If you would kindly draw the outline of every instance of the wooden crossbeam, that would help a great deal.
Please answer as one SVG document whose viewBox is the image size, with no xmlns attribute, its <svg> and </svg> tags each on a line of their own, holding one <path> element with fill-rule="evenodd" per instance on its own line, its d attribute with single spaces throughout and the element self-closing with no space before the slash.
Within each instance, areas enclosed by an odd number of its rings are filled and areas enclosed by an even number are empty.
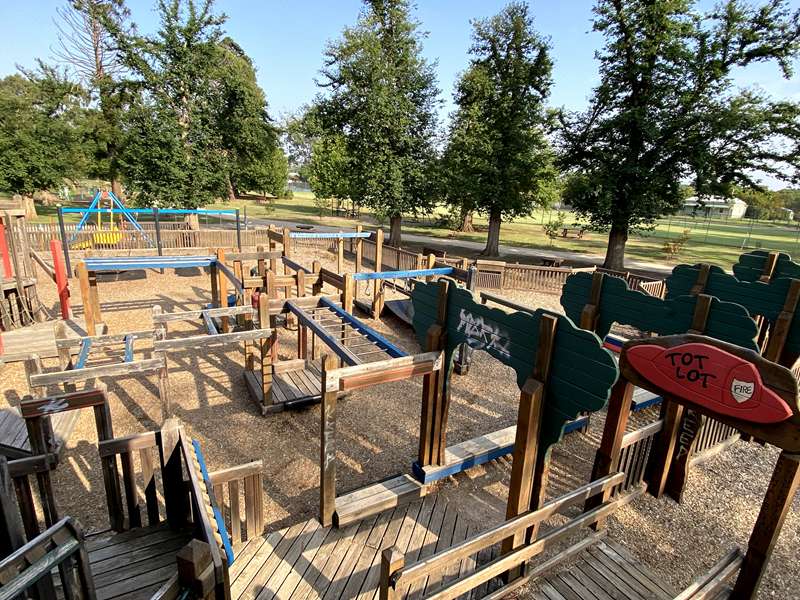
<svg viewBox="0 0 800 600">
<path fill-rule="evenodd" d="M 212 335 L 200 335 L 183 338 L 159 340 L 154 342 L 154 351 L 162 351 L 197 348 L 201 346 L 205 347 L 244 341 L 249 341 L 267 338 L 272 335 L 272 329 L 255 329 L 245 331 L 226 333 L 228 334 L 219 333 Z"/>
<path fill-rule="evenodd" d="M 31 386 L 36 387 L 76 382 L 102 377 L 113 376 L 121 376 L 156 371 L 164 368 L 164 358 L 156 358 L 137 361 L 79 369 L 31 375 Z"/>
<path fill-rule="evenodd" d="M 344 346 L 327 330 L 315 321 L 312 317 L 296 304 L 294 300 L 290 300 L 286 302 L 292 313 L 296 315 L 300 324 L 307 327 L 319 338 L 343 361 L 349 365 L 359 365 L 361 362 L 359 358 Z"/>
</svg>

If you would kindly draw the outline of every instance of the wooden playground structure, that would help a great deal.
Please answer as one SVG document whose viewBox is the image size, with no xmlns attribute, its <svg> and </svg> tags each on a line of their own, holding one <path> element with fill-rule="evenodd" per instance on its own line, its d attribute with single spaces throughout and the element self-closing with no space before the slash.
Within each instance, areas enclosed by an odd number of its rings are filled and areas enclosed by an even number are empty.
<svg viewBox="0 0 800 600">
<path fill-rule="evenodd" d="M 560 297 L 566 315 L 520 304 L 492 293 L 475 294 L 476 272 L 423 257 L 411 269 L 383 270 L 381 235 L 358 231 L 323 233 L 269 229 L 267 247 L 235 252 L 216 249 L 194 256 L 107 256 L 82 258 L 75 267 L 88 335 L 68 335 L 66 320 L 55 325 L 53 342 L 59 366 L 54 371 L 35 351 L 23 359 L 30 392 L 0 423 L 0 598 L 286 598 L 325 597 L 416 598 L 501 597 L 532 583 L 536 598 L 753 598 L 800 482 L 800 394 L 796 377 L 800 347 L 800 267 L 785 255 L 757 252 L 743 255 L 732 276 L 708 265 L 678 266 L 668 280 L 666 298 L 630 289 L 625 280 L 603 272 L 570 274 Z M 249 395 L 262 416 L 319 405 L 319 516 L 264 532 L 264 464 L 258 460 L 210 473 L 200 444 L 174 416 L 169 383 L 170 357 L 218 346 L 242 347 L 241 371 Z M 747 548 L 732 550 L 684 591 L 676 590 L 611 539 L 606 524 L 616 511 L 645 494 L 684 499 L 690 469 L 742 438 L 776 446 L 781 452 Z M 407 471 L 343 494 L 337 493 L 337 465 L 346 437 L 338 435 L 337 419 L 356 404 L 340 401 L 348 393 L 421 378 L 417 455 L 409 458 Z M 102 273 L 146 269 L 206 269 L 211 301 L 197 309 L 168 312 L 154 304 L 151 329 L 108 333 L 103 326 L 98 278 Z M 471 355 L 482 351 L 512 370 L 518 392 L 515 425 L 448 446 L 453 374 L 467 373 Z M 60 513 L 50 475 L 58 466 L 80 409 L 94 411 L 109 530 L 88 536 L 74 519 Z M 432 484 L 504 456 L 512 457 L 504 523 L 477 529 L 467 523 Z M 161 411 L 156 430 L 115 438 L 104 379 L 115 381 L 139 373 L 157 377 Z M 605 422 L 590 479 L 547 501 L 553 447 L 605 409 Z M 411 322 L 421 352 L 408 353 L 354 313 L 357 309 L 378 320 L 389 302 Z M 304 264 L 292 250 L 294 240 L 333 240 L 337 269 Z M 289 359 L 279 357 L 279 330 L 295 335 Z M 119 362 L 94 365 L 94 351 L 122 353 Z M 626 341 L 610 333 L 614 324 L 637 330 L 641 336 Z M 363 243 L 374 242 L 374 270 L 365 269 Z M 631 429 L 629 415 L 642 410 L 653 418 Z M 344 269 L 345 239 L 353 250 L 354 271 Z M 402 300 L 387 299 L 386 290 L 400 293 Z M 189 336 L 179 322 L 196 324 Z"/>
</svg>

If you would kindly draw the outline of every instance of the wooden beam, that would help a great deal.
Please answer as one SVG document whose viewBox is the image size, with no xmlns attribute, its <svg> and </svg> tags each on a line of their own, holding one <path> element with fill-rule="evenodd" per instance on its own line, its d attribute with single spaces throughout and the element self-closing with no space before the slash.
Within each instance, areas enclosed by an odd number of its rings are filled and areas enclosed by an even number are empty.
<svg viewBox="0 0 800 600">
<path fill-rule="evenodd" d="M 336 410 L 338 391 L 327 391 L 333 386 L 328 380 L 330 373 L 334 370 L 335 362 L 332 355 L 325 355 L 323 359 L 322 372 L 322 389 L 320 449 L 320 522 L 325 527 L 332 526 L 335 509 L 336 487 L 336 460 L 335 456 L 336 418 Z"/>
<path fill-rule="evenodd" d="M 89 276 L 84 262 L 80 261 L 76 266 L 76 272 L 78 279 L 82 305 L 84 313 L 84 317 L 87 331 L 91 337 L 96 335 L 96 326 L 97 320 L 94 313 L 94 306 L 91 299 Z"/>
<path fill-rule="evenodd" d="M 39 374 L 30 376 L 32 385 L 37 386 L 57 385 L 72 382 L 84 381 L 95 378 L 121 376 L 157 371 L 163 364 L 163 358 L 153 358 L 127 363 L 123 363 L 86 368 L 79 370 L 72 370 Z"/>
</svg>

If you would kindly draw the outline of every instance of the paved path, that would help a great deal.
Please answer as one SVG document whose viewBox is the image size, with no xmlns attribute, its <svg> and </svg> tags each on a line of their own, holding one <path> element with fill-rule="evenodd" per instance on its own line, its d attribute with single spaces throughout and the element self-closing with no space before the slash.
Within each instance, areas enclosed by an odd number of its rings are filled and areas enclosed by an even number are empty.
<svg viewBox="0 0 800 600">
<path fill-rule="evenodd" d="M 604 259 L 603 255 L 554 250 L 534 249 L 500 244 L 500 253 L 510 258 L 516 257 L 527 258 L 558 257 L 575 263 L 601 265 Z M 466 248 L 479 252 L 484 249 L 485 243 L 471 241 L 407 233 L 403 233 L 402 238 L 404 242 L 410 242 L 415 244 L 448 247 Z M 665 276 L 671 273 L 672 267 L 659 263 L 628 259 L 626 263 L 626 269 L 636 271 L 653 274 L 657 276 Z M 283 220 L 248 217 L 248 226 L 265 227 L 272 224 L 278 227 L 294 227 L 307 224 Z M 337 231 L 342 228 L 318 224 L 313 225 L 314 231 Z"/>
</svg>

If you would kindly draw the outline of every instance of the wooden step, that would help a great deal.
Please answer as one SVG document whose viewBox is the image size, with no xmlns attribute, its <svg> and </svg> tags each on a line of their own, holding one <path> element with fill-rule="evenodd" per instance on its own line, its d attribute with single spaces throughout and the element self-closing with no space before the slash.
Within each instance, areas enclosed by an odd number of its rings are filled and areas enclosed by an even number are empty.
<svg viewBox="0 0 800 600">
<path fill-rule="evenodd" d="M 427 487 L 408 474 L 402 474 L 388 480 L 359 489 L 336 499 L 336 509 L 333 519 L 336 526 L 341 527 L 391 508 L 417 500 L 427 493 Z"/>
</svg>

